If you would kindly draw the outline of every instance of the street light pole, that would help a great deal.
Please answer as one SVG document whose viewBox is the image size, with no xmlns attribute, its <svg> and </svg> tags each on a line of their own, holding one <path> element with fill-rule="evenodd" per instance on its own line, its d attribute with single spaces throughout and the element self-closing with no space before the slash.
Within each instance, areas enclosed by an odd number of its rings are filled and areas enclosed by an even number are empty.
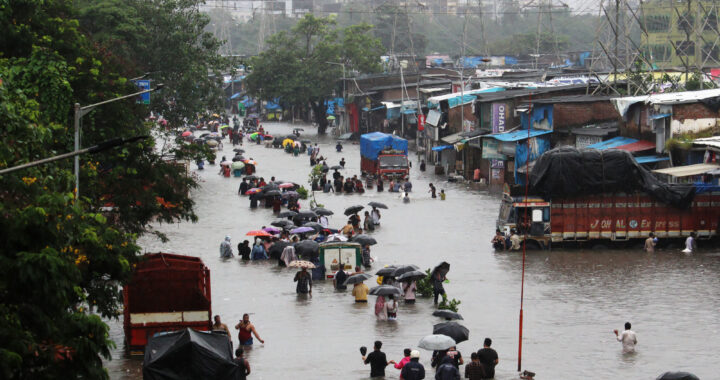
<svg viewBox="0 0 720 380">
<path fill-rule="evenodd" d="M 346 78 L 345 63 L 327 62 L 325 63 L 329 64 L 342 66 L 343 74 L 343 79 L 342 77 L 343 85 L 343 105 L 345 109 L 347 109 L 345 103 L 346 95 L 346 91 L 345 76 Z M 343 116 L 343 124 L 345 124 L 347 112 L 346 110 Z M 343 129 L 343 134 L 347 131 Z"/>
<path fill-rule="evenodd" d="M 80 121 L 82 117 L 97 107 L 109 103 L 125 99 L 154 91 L 163 88 L 163 84 L 159 84 L 153 89 L 149 89 L 112 99 L 85 106 L 81 106 L 79 103 L 75 103 L 74 108 L 74 148 L 75 152 L 80 151 L 81 140 L 80 133 Z M 75 200 L 79 199 L 80 180 L 79 178 L 80 172 L 79 155 L 75 155 L 74 159 L 75 189 Z"/>
</svg>

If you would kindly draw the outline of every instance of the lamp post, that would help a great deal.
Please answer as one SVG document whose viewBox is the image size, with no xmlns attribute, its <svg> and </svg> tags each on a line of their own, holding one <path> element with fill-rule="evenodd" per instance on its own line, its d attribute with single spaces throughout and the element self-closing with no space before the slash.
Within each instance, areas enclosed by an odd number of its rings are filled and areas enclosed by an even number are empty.
<svg viewBox="0 0 720 380">
<path fill-rule="evenodd" d="M 75 103 L 74 108 L 74 151 L 76 152 L 80 151 L 80 121 L 82 117 L 97 107 L 105 104 L 151 92 L 163 88 L 164 84 L 159 84 L 153 89 L 149 89 L 112 99 L 85 106 L 81 106 L 79 103 Z M 74 160 L 74 169 L 76 186 L 75 187 L 75 198 L 79 200 L 79 176 L 80 174 L 79 155 L 75 155 Z"/>
<path fill-rule="evenodd" d="M 337 65 L 342 66 L 343 74 L 343 79 L 342 77 L 343 83 L 343 102 L 345 102 L 346 95 L 346 91 L 345 76 L 346 76 L 345 71 L 345 64 L 343 63 L 329 62 L 324 62 L 327 64 Z M 344 116 L 343 114 L 343 125 L 345 124 L 347 111 L 346 111 Z M 346 133 L 346 130 L 341 131 Z M 343 104 L 344 106 L 345 108 L 345 104 Z"/>
</svg>

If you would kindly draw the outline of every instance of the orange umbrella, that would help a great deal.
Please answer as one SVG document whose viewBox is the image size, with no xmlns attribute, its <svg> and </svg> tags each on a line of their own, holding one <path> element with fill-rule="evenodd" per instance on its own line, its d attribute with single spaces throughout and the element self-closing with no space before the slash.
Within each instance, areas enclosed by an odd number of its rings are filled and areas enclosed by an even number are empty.
<svg viewBox="0 0 720 380">
<path fill-rule="evenodd" d="M 250 231 L 245 235 L 250 236 L 269 237 L 273 236 L 269 233 L 265 231 L 261 230 L 252 230 L 254 231 Z"/>
</svg>

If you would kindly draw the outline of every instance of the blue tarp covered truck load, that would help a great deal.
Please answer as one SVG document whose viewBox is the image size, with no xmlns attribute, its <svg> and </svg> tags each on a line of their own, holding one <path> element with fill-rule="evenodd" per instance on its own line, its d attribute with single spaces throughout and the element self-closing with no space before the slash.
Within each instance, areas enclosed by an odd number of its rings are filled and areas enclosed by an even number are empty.
<svg viewBox="0 0 720 380">
<path fill-rule="evenodd" d="M 409 172 L 409 167 L 407 159 L 408 149 L 408 141 L 404 139 L 394 135 L 377 132 L 363 134 L 360 139 L 361 159 L 361 169 L 362 173 L 385 178 L 406 178 Z"/>
<path fill-rule="evenodd" d="M 408 141 L 404 139 L 394 135 L 377 132 L 372 132 L 374 133 L 363 134 L 360 139 L 361 156 L 365 157 L 372 160 L 376 160 L 380 152 L 384 150 L 389 149 L 400 151 L 407 155 L 408 151 Z"/>
</svg>

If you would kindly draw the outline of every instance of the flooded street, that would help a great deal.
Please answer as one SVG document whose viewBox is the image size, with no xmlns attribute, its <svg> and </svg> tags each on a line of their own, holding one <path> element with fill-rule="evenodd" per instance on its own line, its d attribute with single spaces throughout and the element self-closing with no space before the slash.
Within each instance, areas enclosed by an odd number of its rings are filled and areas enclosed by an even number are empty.
<svg viewBox="0 0 720 380">
<path fill-rule="evenodd" d="M 653 379 L 666 370 L 687 370 L 706 380 L 717 377 L 716 355 L 720 350 L 720 252 L 701 249 L 700 253 L 692 255 L 663 251 L 651 255 L 640 251 L 529 251 L 527 258 L 524 315 L 523 368 L 537 373 L 537 379 Z M 274 220 L 271 209 L 249 209 L 249 199 L 237 195 L 240 179 L 218 176 L 218 166 L 208 166 L 198 174 L 203 186 L 193 193 L 200 222 L 155 226 L 171 239 L 166 245 L 147 236 L 139 242 L 146 252 L 170 252 L 201 257 L 211 270 L 213 314 L 219 314 L 232 331 L 235 347 L 238 338 L 233 326 L 247 312 L 266 344 L 257 344 L 245 354 L 252 368 L 251 379 L 276 379 L 290 375 L 297 379 L 368 378 L 370 367 L 362 364 L 358 348 L 382 339 L 388 359 L 401 360 L 403 348 L 414 347 L 440 320 L 432 315 L 432 299 L 419 299 L 415 305 L 400 304 L 397 322 L 376 322 L 373 310 L 374 296 L 367 305 L 355 304 L 349 292 L 335 292 L 331 281 L 315 282 L 312 298 L 300 298 L 295 294 L 294 269 L 279 268 L 276 261 L 243 263 L 238 259 L 221 261 L 218 248 L 225 235 L 231 235 L 235 252 L 249 230 L 259 229 Z M 382 226 L 371 234 L 379 241 L 371 250 L 377 260 L 370 274 L 388 264 L 417 264 L 423 271 L 445 260 L 451 264 L 447 296 L 463 301 L 458 310 L 466 319 L 460 322 L 470 329 L 470 340 L 457 345 L 468 363 L 471 352 L 480 349 L 484 337 L 491 337 L 500 358 L 495 379 L 517 379 L 518 327 L 522 257 L 518 252 L 495 252 L 490 244 L 500 201 L 487 193 L 470 190 L 463 184 L 449 184 L 428 172 L 420 173 L 415 153 L 411 152 L 413 191 L 410 204 L 404 204 L 395 193 L 368 191 L 362 195 L 316 194 L 317 201 L 336 213 L 329 219 L 332 227 L 341 227 L 346 220 L 341 212 L 348 206 L 380 200 L 390 207 L 382 213 Z M 294 157 L 283 151 L 245 142 L 246 156 L 258 161 L 258 176 L 296 182 L 308 188 L 309 156 Z M 124 356 L 122 320 L 110 322 L 112 335 L 117 346 L 107 366 L 113 379 L 140 379 L 142 359 Z M 332 167 L 344 156 L 347 163 L 343 176 L 360 175 L 359 145 L 344 144 L 343 153 L 335 153 L 335 140 L 326 135 L 319 140 L 320 153 Z M 612 330 L 621 328 L 629 320 L 638 336 L 637 354 L 624 356 Z M 273 136 L 292 133 L 290 124 L 266 123 L 265 127 Z M 431 199 L 427 192 L 430 181 L 447 193 L 447 200 Z M 431 351 L 419 350 L 429 378 L 435 375 L 430 365 Z M 400 371 L 388 366 L 386 378 L 397 378 Z M 222 156 L 232 157 L 232 145 L 226 141 Z M 317 140 L 314 128 L 305 127 L 308 139 Z M 309 209 L 309 200 L 300 202 L 303 210 Z"/>
</svg>

